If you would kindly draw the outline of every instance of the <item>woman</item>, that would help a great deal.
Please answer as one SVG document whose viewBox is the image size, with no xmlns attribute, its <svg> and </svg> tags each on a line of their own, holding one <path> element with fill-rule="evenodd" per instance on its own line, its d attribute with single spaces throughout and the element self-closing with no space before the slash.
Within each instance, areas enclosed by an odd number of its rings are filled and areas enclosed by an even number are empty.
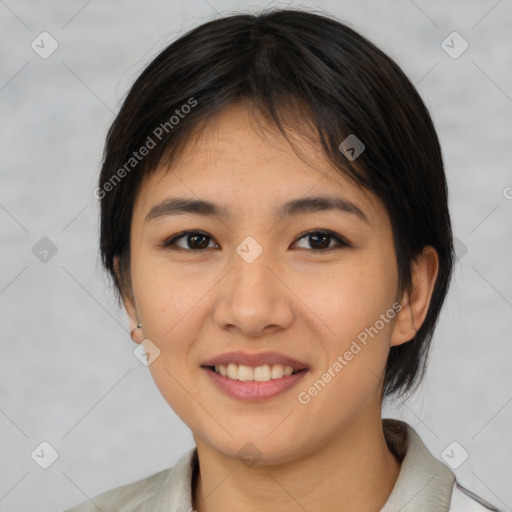
<svg viewBox="0 0 512 512">
<path fill-rule="evenodd" d="M 438 139 L 429 114 L 415 89 L 397 65 L 371 43 L 338 21 L 302 11 L 278 10 L 256 15 L 236 15 L 209 22 L 184 35 L 159 54 L 135 82 L 109 132 L 96 196 L 101 200 L 101 256 L 130 318 L 132 337 L 164 398 L 192 431 L 196 445 L 174 467 L 102 495 L 70 510 L 135 511 L 300 510 L 345 511 L 479 511 L 496 509 L 458 485 L 451 470 L 431 455 L 413 429 L 403 422 L 381 419 L 382 399 L 411 392 L 422 377 L 432 335 L 449 286 L 454 260 L 446 182 Z"/>
</svg>

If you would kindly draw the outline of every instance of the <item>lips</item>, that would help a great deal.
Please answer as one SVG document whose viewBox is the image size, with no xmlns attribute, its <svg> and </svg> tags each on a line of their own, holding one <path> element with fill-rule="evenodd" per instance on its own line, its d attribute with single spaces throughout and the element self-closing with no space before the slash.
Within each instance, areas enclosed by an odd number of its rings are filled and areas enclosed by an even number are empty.
<svg viewBox="0 0 512 512">
<path fill-rule="evenodd" d="M 277 352 L 264 352 L 256 354 L 252 354 L 245 352 L 237 351 L 239 352 L 231 352 L 222 354 L 213 358 L 209 359 L 200 365 L 204 367 L 227 366 L 231 363 L 238 365 L 249 366 L 254 368 L 265 365 L 271 366 L 275 364 L 292 367 L 296 371 L 308 369 L 308 365 L 298 360 Z"/>
<path fill-rule="evenodd" d="M 239 401 L 250 402 L 256 402 L 268 400 L 278 396 L 295 386 L 307 376 L 308 370 L 304 369 L 292 374 L 283 377 L 262 382 L 254 380 L 237 380 L 221 375 L 210 369 L 211 367 L 208 366 L 204 368 L 204 374 L 213 385 L 224 394 Z"/>
</svg>

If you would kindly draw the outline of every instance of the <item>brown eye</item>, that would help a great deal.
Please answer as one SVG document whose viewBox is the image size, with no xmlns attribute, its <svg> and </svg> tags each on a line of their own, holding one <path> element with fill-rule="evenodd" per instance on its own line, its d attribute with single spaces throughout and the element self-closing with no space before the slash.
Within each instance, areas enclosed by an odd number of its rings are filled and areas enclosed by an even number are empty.
<svg viewBox="0 0 512 512">
<path fill-rule="evenodd" d="M 197 231 L 188 231 L 175 236 L 170 239 L 163 244 L 164 247 L 169 248 L 177 247 L 186 250 L 194 250 L 192 251 L 207 249 L 212 241 L 211 237 L 205 233 Z"/>
<path fill-rule="evenodd" d="M 311 231 L 303 235 L 299 238 L 299 242 L 302 240 L 306 240 L 306 243 L 310 245 L 311 250 L 320 252 L 324 252 L 328 249 L 332 249 L 349 246 L 348 242 L 338 235 L 332 232 L 328 231 Z M 335 241 L 337 245 L 332 246 L 330 242 Z M 309 248 L 307 247 L 299 247 L 302 248 Z M 297 246 L 297 242 L 295 245 Z"/>
<path fill-rule="evenodd" d="M 325 252 L 328 250 L 344 247 L 348 247 L 350 244 L 340 236 L 330 231 L 326 231 L 316 230 L 303 234 L 294 245 L 295 247 L 308 249 L 314 252 Z M 219 248 L 218 244 L 213 242 L 213 238 L 204 232 L 196 231 L 187 231 L 174 236 L 162 244 L 163 248 L 175 249 L 179 249 L 191 251 L 200 251 L 211 248 Z M 303 240 L 310 247 L 298 247 L 298 243 Z"/>
</svg>

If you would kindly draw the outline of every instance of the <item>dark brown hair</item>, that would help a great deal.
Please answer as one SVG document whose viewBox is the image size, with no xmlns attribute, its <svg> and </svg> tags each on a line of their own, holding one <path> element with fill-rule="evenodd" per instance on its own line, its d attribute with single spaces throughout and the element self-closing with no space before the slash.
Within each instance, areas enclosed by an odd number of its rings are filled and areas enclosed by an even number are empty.
<svg viewBox="0 0 512 512">
<path fill-rule="evenodd" d="M 431 339 L 447 292 L 453 269 L 454 254 L 445 175 L 440 145 L 429 113 L 415 88 L 394 61 L 357 32 L 331 17 L 304 11 L 283 9 L 266 11 L 257 15 L 239 14 L 210 21 L 188 32 L 166 48 L 151 62 L 134 83 L 108 133 L 96 197 L 101 198 L 101 222 L 100 248 L 103 265 L 113 278 L 118 296 L 131 297 L 129 245 L 132 208 L 142 180 L 156 170 L 164 157 L 171 166 L 196 131 L 223 108 L 237 100 L 249 104 L 286 137 L 292 131 L 304 131 L 304 126 L 312 127 L 326 156 L 340 172 L 379 197 L 385 206 L 391 221 L 401 290 L 411 290 L 411 264 L 427 245 L 435 247 L 439 257 L 439 270 L 427 316 L 414 338 L 405 344 L 391 348 L 385 373 L 384 396 L 411 390 L 423 375 Z M 340 142 L 353 133 L 366 147 L 355 162 L 339 149 Z M 115 261 L 119 261 L 117 277 Z"/>
</svg>

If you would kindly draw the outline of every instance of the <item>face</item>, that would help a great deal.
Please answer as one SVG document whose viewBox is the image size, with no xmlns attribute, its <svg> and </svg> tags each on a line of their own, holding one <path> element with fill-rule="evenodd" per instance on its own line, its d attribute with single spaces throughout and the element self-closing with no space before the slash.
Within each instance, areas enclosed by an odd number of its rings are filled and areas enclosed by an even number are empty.
<svg viewBox="0 0 512 512">
<path fill-rule="evenodd" d="M 263 132 L 243 106 L 231 105 L 214 118 L 195 146 L 170 168 L 161 168 L 143 183 L 134 206 L 131 230 L 131 274 L 134 302 L 126 306 L 133 320 L 142 323 L 141 337 L 152 341 L 146 347 L 159 354 L 149 368 L 163 397 L 194 433 L 197 442 L 203 442 L 226 456 L 234 457 L 250 441 L 268 464 L 288 461 L 319 449 L 373 412 L 380 416 L 380 390 L 397 311 L 398 275 L 390 220 L 379 198 L 357 187 L 331 166 L 315 144 L 302 140 L 299 145 L 307 163 L 275 132 Z M 209 205 L 187 206 L 184 201 L 207 201 Z"/>
</svg>

